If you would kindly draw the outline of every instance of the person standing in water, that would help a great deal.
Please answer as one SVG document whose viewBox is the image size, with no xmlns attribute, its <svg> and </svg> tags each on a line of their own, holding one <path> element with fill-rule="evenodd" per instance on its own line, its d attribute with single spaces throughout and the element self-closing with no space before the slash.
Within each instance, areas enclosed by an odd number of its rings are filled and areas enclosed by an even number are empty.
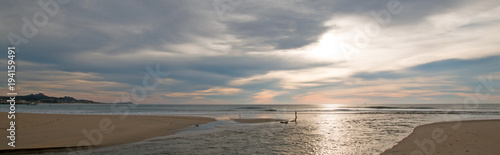
<svg viewBox="0 0 500 155">
<path fill-rule="evenodd" d="M 295 111 L 295 119 L 290 122 L 296 122 L 297 118 L 297 111 Z"/>
</svg>

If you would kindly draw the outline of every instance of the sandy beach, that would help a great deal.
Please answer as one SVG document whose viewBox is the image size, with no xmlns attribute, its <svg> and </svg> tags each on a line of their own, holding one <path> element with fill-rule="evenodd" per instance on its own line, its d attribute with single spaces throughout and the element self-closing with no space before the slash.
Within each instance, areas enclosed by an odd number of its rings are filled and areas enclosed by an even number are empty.
<svg viewBox="0 0 500 155">
<path fill-rule="evenodd" d="M 118 115 L 74 115 L 52 114 L 38 114 L 16 113 L 15 140 L 15 148 L 7 145 L 10 140 L 6 138 L 10 120 L 7 119 L 7 113 L 1 111 L 0 115 L 5 116 L 0 118 L 0 128 L 3 132 L 0 132 L 0 137 L 4 137 L 1 141 L 0 150 L 17 149 L 53 148 L 68 147 L 72 147 L 85 145 L 104 146 L 129 143 L 135 142 L 154 137 L 167 135 L 176 133 L 178 129 L 187 128 L 194 125 L 207 123 L 216 120 L 212 118 L 181 116 L 127 116 L 123 119 Z"/>
<path fill-rule="evenodd" d="M 500 154 L 500 147 L 497 146 L 500 144 L 500 120 L 478 120 L 476 121 L 448 122 L 428 124 L 416 127 L 412 133 L 392 148 L 382 153 L 383 155 L 402 154 L 420 155 L 429 154 Z"/>
</svg>

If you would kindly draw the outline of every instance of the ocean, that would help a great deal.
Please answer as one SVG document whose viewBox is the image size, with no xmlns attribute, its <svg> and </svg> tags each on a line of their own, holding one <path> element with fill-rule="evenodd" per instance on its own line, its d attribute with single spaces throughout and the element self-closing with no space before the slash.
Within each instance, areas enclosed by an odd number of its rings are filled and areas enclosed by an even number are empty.
<svg viewBox="0 0 500 155">
<path fill-rule="evenodd" d="M 163 105 L 159 104 L 143 105 L 125 105 L 71 104 L 41 104 L 34 106 L 16 105 L 16 113 L 88 114 L 117 115 L 161 115 L 202 116 L 216 118 L 217 121 L 181 130 L 176 134 L 148 139 L 140 142 L 92 149 L 91 154 L 379 154 L 395 145 L 405 137 L 409 135 L 416 126 L 437 122 L 464 120 L 500 119 L 500 104 L 483 104 L 473 105 L 451 104 L 428 104 L 344 105 L 339 104 L 323 105 Z M 264 118 L 293 119 L 295 111 L 299 115 L 296 123 L 291 122 L 286 124 L 276 122 L 249 124 L 239 123 L 229 120 L 233 118 Z M 46 152 L 41 154 L 64 154 L 71 153 L 64 150 L 60 150 L 53 152 Z M 9 105 L 0 105 L 0 112 L 8 112 Z"/>
</svg>

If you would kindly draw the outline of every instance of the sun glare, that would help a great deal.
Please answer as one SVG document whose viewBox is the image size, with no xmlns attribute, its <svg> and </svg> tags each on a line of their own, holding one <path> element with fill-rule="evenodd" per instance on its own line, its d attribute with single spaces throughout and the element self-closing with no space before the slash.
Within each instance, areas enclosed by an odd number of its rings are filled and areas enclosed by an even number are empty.
<svg viewBox="0 0 500 155">
<path fill-rule="evenodd" d="M 310 51 L 308 51 L 308 55 L 315 59 L 324 60 L 330 60 L 332 61 L 341 60 L 343 57 L 340 47 L 342 42 L 340 38 L 339 38 L 334 34 L 330 32 L 328 32 L 323 35 L 319 40 L 315 47 L 312 47 Z"/>
</svg>

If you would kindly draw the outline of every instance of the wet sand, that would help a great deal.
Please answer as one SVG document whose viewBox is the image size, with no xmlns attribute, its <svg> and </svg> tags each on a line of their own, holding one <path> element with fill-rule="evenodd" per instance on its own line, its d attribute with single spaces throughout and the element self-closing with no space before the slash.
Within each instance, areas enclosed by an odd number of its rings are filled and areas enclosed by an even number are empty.
<svg viewBox="0 0 500 155">
<path fill-rule="evenodd" d="M 258 123 L 273 122 L 288 121 L 283 119 L 279 119 L 263 118 L 257 118 L 255 119 L 231 119 L 234 121 L 240 123 Z"/>
<path fill-rule="evenodd" d="M 476 121 L 446 122 L 429 124 L 416 127 L 412 133 L 401 141 L 391 149 L 385 151 L 382 155 L 403 154 L 415 155 L 440 154 L 496 154 L 500 154 L 500 120 L 478 120 Z"/>
<path fill-rule="evenodd" d="M 0 119 L 0 133 L 1 141 L 0 150 L 23 149 L 58 148 L 84 146 L 90 145 L 95 146 L 106 146 L 119 144 L 123 144 L 141 141 L 149 138 L 168 135 L 176 133 L 180 129 L 187 128 L 199 124 L 203 124 L 214 121 L 216 119 L 203 117 L 175 116 L 136 116 L 132 115 L 128 116 L 112 115 L 74 115 L 52 114 L 39 114 L 17 113 L 15 121 L 15 147 L 11 147 L 7 145 L 10 141 L 7 137 L 10 133 L 6 130 L 11 127 L 6 112 L 0 112 Z"/>
</svg>

